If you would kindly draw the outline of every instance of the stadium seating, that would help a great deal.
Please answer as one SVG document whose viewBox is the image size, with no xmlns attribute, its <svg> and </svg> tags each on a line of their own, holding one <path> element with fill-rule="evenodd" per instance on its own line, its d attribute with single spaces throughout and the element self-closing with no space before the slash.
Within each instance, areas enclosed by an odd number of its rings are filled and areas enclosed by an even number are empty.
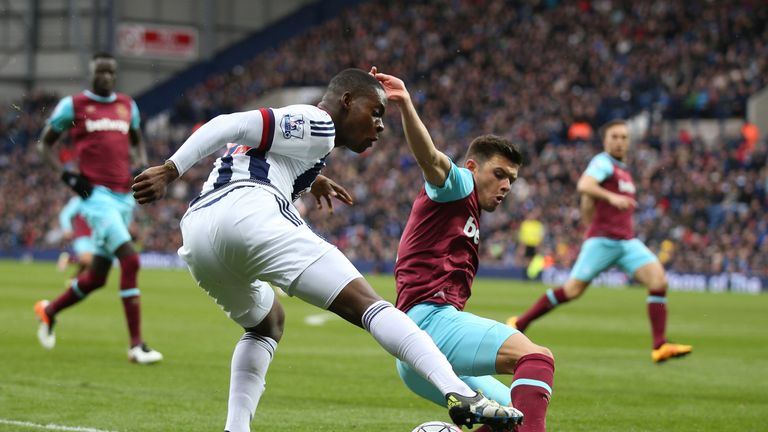
<svg viewBox="0 0 768 432">
<path fill-rule="evenodd" d="M 161 161 L 183 142 L 195 124 L 219 114 L 237 110 L 267 90 L 284 86 L 322 84 L 343 67 L 371 67 L 404 77 L 438 146 L 458 162 L 472 136 L 492 132 L 511 138 L 525 147 L 528 161 L 502 209 L 482 219 L 482 261 L 520 266 L 524 249 L 517 243 L 516 230 L 527 212 L 539 207 L 547 232 L 541 251 L 552 255 L 560 266 L 571 265 L 584 230 L 579 224 L 575 183 L 592 155 L 600 150 L 596 141 L 569 140 L 568 130 L 575 123 L 590 125 L 594 130 L 605 121 L 646 111 L 655 119 L 744 117 L 747 97 L 768 84 L 768 19 L 764 8 L 752 9 L 750 1 L 630 2 L 625 10 L 604 8 L 609 2 L 541 2 L 536 6 L 495 1 L 480 9 L 471 1 L 400 1 L 367 3 L 224 74 L 213 75 L 184 93 L 166 112 L 167 122 L 145 119 L 145 132 L 152 161 Z M 693 272 L 741 271 L 768 277 L 768 144 L 765 139 L 746 145 L 743 135 L 720 136 L 712 147 L 690 133 L 664 139 L 656 122 L 644 137 L 633 145 L 632 164 L 639 191 L 635 230 L 671 270 Z M 350 209 L 338 204 L 332 217 L 308 204 L 307 217 L 314 229 L 354 259 L 391 262 L 414 196 L 422 179 L 404 142 L 396 113 L 387 114 L 387 130 L 372 152 L 359 156 L 334 151 L 324 173 L 350 189 L 357 203 Z M 0 249 L 58 247 L 55 211 L 66 201 L 69 192 L 46 169 L 32 148 L 44 121 L 58 97 L 40 92 L 0 107 L 0 184 L 3 190 Z M 202 162 L 176 183 L 167 201 L 138 210 L 137 225 L 145 250 L 173 252 L 181 242 L 177 223 L 211 167 Z"/>
</svg>

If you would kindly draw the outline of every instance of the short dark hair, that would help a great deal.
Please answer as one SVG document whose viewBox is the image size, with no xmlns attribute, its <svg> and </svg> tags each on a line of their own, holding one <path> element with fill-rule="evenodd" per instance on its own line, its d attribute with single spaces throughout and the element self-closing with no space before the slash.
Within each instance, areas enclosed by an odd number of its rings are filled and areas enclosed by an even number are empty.
<svg viewBox="0 0 768 432">
<path fill-rule="evenodd" d="M 605 136 L 608 129 L 618 125 L 623 125 L 628 127 L 627 121 L 623 119 L 614 119 L 602 125 L 599 129 L 599 135 L 601 144 L 605 140 Z"/>
<path fill-rule="evenodd" d="M 523 157 L 521 152 L 517 145 L 506 139 L 496 135 L 489 134 L 476 137 L 470 144 L 465 157 L 465 160 L 473 159 L 480 163 L 484 163 L 495 155 L 499 155 L 507 159 L 511 162 L 517 165 L 522 165 Z"/>
<path fill-rule="evenodd" d="M 115 60 L 115 57 L 111 54 L 107 52 L 98 52 L 94 53 L 91 59 L 91 60 L 104 59 L 110 59 Z"/>
<path fill-rule="evenodd" d="M 332 78 L 328 86 L 327 92 L 331 93 L 340 94 L 348 92 L 353 96 L 357 96 L 370 93 L 374 89 L 384 89 L 378 80 L 367 72 L 354 68 L 350 68 L 342 71 Z"/>
</svg>

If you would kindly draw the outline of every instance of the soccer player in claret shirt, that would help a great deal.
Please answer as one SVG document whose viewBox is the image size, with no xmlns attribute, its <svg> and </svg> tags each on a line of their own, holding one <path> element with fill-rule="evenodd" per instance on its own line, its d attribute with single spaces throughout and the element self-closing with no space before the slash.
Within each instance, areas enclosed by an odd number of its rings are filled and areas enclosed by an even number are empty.
<svg viewBox="0 0 768 432">
<path fill-rule="evenodd" d="M 63 98 L 56 107 L 44 128 L 38 147 L 56 174 L 83 199 L 79 206 L 79 211 L 90 225 L 96 249 L 92 263 L 86 271 L 78 275 L 61 295 L 52 301 L 42 300 L 36 303 L 34 309 L 40 323 L 37 336 L 44 348 L 51 349 L 55 344 L 54 324 L 60 312 L 84 299 L 88 295 L 105 284 L 114 259 L 118 259 L 121 270 L 120 292 L 130 337 L 128 356 L 130 361 L 141 364 L 155 363 L 162 359 L 162 355 L 145 344 L 141 334 L 140 317 L 140 293 L 137 282 L 140 263 L 128 229 L 133 213 L 135 202 L 130 192 L 132 170 L 146 165 L 146 156 L 139 132 L 140 121 L 138 107 L 128 95 L 113 92 L 116 76 L 117 62 L 110 54 L 100 53 L 93 56 L 90 66 L 92 88 L 75 95 Z M 65 169 L 52 149 L 66 129 L 75 148 L 79 171 Z"/>
<path fill-rule="evenodd" d="M 459 167 L 435 147 L 427 129 L 420 119 L 404 83 L 398 78 L 377 72 L 375 68 L 371 71 L 384 86 L 388 99 L 399 107 L 406 139 L 425 178 L 425 183 L 414 203 L 399 245 L 395 269 L 398 308 L 402 310 L 430 335 L 464 381 L 472 388 L 479 389 L 488 397 L 504 405 L 512 405 L 525 416 L 517 430 L 521 432 L 544 431 L 547 410 L 552 392 L 554 369 L 553 354 L 546 348 L 535 344 L 520 332 L 502 323 L 477 316 L 463 310 L 470 296 L 479 261 L 478 254 L 481 233 L 481 212 L 494 212 L 509 192 L 522 164 L 522 156 L 518 148 L 507 140 L 494 135 L 486 135 L 475 138 L 468 147 L 463 168 Z M 440 405 L 445 403 L 435 388 L 408 365 L 397 361 L 399 376 L 413 392 Z M 514 375 L 511 386 L 506 386 L 494 377 L 495 373 Z"/>
<path fill-rule="evenodd" d="M 373 145 L 384 128 L 382 121 L 387 101 L 383 89 L 376 79 L 360 69 L 346 69 L 333 78 L 318 106 L 292 105 L 280 108 L 268 108 L 219 116 L 199 128 L 163 165 L 149 168 L 136 177 L 133 189 L 140 205 L 162 198 L 170 183 L 204 157 L 227 146 L 225 154 L 217 159 L 199 197 L 195 199 L 181 221 L 183 244 L 179 251 L 195 280 L 245 332 L 233 352 L 226 430 L 232 432 L 248 431 L 259 400 L 264 391 L 266 374 L 283 332 L 285 313 L 270 284 L 315 306 L 332 311 L 351 323 L 364 328 L 390 353 L 410 364 L 438 388 L 442 396 L 451 402 L 449 413 L 459 424 L 487 423 L 508 424 L 514 417 L 514 411 L 478 394 L 455 375 L 445 357 L 426 334 L 417 328 L 407 316 L 380 297 L 340 251 L 316 235 L 302 219 L 292 202 L 307 189 L 317 198 L 334 196 L 351 205 L 351 198 L 343 188 L 319 174 L 332 148 L 344 147 L 360 154 Z"/>
<path fill-rule="evenodd" d="M 624 161 L 630 144 L 628 126 L 624 120 L 614 120 L 601 127 L 604 151 L 593 158 L 577 184 L 577 190 L 582 196 L 582 216 L 589 225 L 585 241 L 568 279 L 563 286 L 547 290 L 530 309 L 520 316 L 510 318 L 507 323 L 522 331 L 526 330 L 531 322 L 558 306 L 581 296 L 595 277 L 612 265 L 616 265 L 648 288 L 647 307 L 653 342 L 651 357 L 657 363 L 692 353 L 692 346 L 670 343 L 666 337 L 667 307 L 667 281 L 664 269 L 655 255 L 638 239 L 633 236 L 633 213 L 636 206 L 635 195 L 636 190 L 630 173 Z"/>
</svg>

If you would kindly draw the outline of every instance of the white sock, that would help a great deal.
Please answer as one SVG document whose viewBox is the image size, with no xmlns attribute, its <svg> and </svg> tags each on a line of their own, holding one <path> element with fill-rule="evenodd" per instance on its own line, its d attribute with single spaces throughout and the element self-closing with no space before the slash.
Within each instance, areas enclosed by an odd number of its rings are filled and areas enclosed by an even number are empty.
<svg viewBox="0 0 768 432">
<path fill-rule="evenodd" d="M 254 414 L 259 400 L 265 389 L 265 376 L 275 351 L 277 344 L 276 340 L 251 333 L 246 333 L 237 344 L 232 357 L 231 372 L 227 419 L 225 429 L 230 432 L 250 432 L 250 423 Z"/>
<path fill-rule="evenodd" d="M 476 393 L 457 377 L 446 357 L 437 347 L 427 333 L 422 330 L 404 313 L 385 301 L 381 300 L 370 306 L 362 316 L 363 326 L 370 332 L 380 345 L 393 355 L 410 366 L 439 389 L 444 395 L 452 391 L 465 396 L 470 396 Z"/>
</svg>

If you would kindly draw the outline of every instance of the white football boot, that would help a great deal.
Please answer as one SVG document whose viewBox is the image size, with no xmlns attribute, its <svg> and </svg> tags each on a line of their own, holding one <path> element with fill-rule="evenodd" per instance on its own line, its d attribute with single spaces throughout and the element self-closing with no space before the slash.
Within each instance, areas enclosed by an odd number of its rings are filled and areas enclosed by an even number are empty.
<svg viewBox="0 0 768 432">
<path fill-rule="evenodd" d="M 128 355 L 129 361 L 139 364 L 150 364 L 158 362 L 162 360 L 163 356 L 161 353 L 150 348 L 144 343 L 132 347 L 128 351 Z"/>
</svg>

